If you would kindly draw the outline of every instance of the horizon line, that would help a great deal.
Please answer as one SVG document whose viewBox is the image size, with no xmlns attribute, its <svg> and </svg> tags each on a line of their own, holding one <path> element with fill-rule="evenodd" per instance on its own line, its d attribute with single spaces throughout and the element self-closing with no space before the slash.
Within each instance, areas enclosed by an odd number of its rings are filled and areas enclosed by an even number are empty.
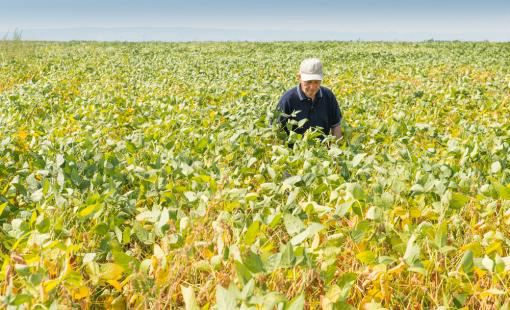
<svg viewBox="0 0 510 310">
<path fill-rule="evenodd" d="M 108 29 L 112 30 L 119 29 L 181 29 L 204 30 L 229 30 L 255 32 L 290 32 L 294 33 L 307 32 L 332 33 L 345 34 L 431 34 L 454 35 L 479 34 L 489 34 L 508 35 L 510 40 L 510 32 L 506 31 L 476 32 L 471 31 L 463 32 L 458 31 L 444 32 L 440 32 L 434 31 L 430 32 L 424 31 L 402 31 L 398 30 L 390 31 L 351 31 L 333 30 L 313 29 L 299 30 L 283 28 L 260 28 L 262 29 L 247 28 L 215 27 L 178 26 L 73 26 L 71 27 L 16 27 L 12 30 L 0 30 L 0 34 L 4 34 L 27 30 L 31 31 L 36 30 L 40 31 L 45 30 L 69 30 L 102 29 Z"/>
</svg>

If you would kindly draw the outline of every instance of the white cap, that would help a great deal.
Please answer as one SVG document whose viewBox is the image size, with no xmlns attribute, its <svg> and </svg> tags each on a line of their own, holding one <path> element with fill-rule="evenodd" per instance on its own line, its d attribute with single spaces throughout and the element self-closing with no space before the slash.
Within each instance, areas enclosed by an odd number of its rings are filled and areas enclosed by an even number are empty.
<svg viewBox="0 0 510 310">
<path fill-rule="evenodd" d="M 322 80 L 323 78 L 322 64 L 319 59 L 315 58 L 309 58 L 302 61 L 300 67 L 300 73 L 302 81 L 317 80 Z"/>
</svg>

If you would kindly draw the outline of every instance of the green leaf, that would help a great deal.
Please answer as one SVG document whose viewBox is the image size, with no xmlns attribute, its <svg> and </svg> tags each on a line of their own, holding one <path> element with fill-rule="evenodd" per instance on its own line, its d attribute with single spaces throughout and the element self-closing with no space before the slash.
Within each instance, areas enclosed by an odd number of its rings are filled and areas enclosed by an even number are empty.
<svg viewBox="0 0 510 310">
<path fill-rule="evenodd" d="M 341 290 L 338 297 L 340 301 L 344 301 L 348 299 L 352 286 L 356 283 L 357 279 L 357 274 L 348 272 L 349 273 L 343 273 L 340 277 L 337 283 Z"/>
<path fill-rule="evenodd" d="M 105 223 L 100 223 L 94 227 L 94 232 L 99 235 L 105 235 L 108 231 L 109 228 L 108 227 Z"/>
<path fill-rule="evenodd" d="M 270 292 L 264 296 L 262 309 L 267 310 L 273 310 L 277 304 L 281 303 L 286 301 L 285 297 L 280 294 L 281 293 L 274 292 Z"/>
<path fill-rule="evenodd" d="M 496 254 L 494 262 L 495 263 L 494 268 L 494 272 L 499 273 L 497 274 L 503 273 L 506 265 L 502 258 L 498 255 L 500 254 Z"/>
<path fill-rule="evenodd" d="M 270 273 L 275 271 L 276 270 L 281 267 L 283 267 L 281 263 L 282 253 L 280 252 L 269 256 L 265 262 L 264 265 L 264 269 L 268 272 Z"/>
<path fill-rule="evenodd" d="M 243 288 L 242 292 L 241 293 L 241 298 L 242 300 L 246 300 L 253 295 L 255 287 L 255 281 L 256 280 L 252 279 L 248 281 Z"/>
<path fill-rule="evenodd" d="M 196 194 L 193 192 L 189 191 L 184 193 L 185 196 L 189 202 L 193 202 L 197 200 L 198 198 Z"/>
<path fill-rule="evenodd" d="M 454 209 L 460 209 L 462 208 L 469 202 L 470 198 L 460 193 L 452 193 L 452 195 L 450 201 L 450 207 Z"/>
<path fill-rule="evenodd" d="M 124 271 L 124 268 L 117 264 L 111 263 L 107 263 L 102 265 L 101 266 L 101 278 L 102 278 L 106 280 L 117 280 L 121 278 Z"/>
<path fill-rule="evenodd" d="M 336 304 L 335 305 L 334 310 L 358 310 L 355 307 L 345 302 L 341 301 Z"/>
<path fill-rule="evenodd" d="M 287 198 L 286 205 L 289 206 L 293 203 L 294 203 L 300 191 L 300 189 L 296 187 L 294 190 L 289 193 Z"/>
<path fill-rule="evenodd" d="M 355 243 L 359 243 L 363 241 L 366 235 L 370 228 L 370 222 L 366 221 L 362 221 L 357 224 L 355 229 L 351 231 L 350 230 L 350 235 L 353 240 Z"/>
<path fill-rule="evenodd" d="M 340 287 L 338 285 L 334 284 L 332 285 L 331 285 L 326 294 L 326 298 L 327 297 L 329 302 L 334 303 L 336 303 L 341 300 L 342 291 Z"/>
<path fill-rule="evenodd" d="M 447 222 L 442 222 L 437 229 L 437 231 L 435 235 L 435 242 L 434 240 L 435 245 L 439 248 L 441 248 L 447 245 L 447 236 L 448 230 L 447 232 L 448 226 Z"/>
<path fill-rule="evenodd" d="M 368 154 L 362 153 L 355 155 L 352 161 L 352 165 L 353 167 L 357 167 L 363 160 L 366 156 Z"/>
<path fill-rule="evenodd" d="M 457 270 L 461 270 L 465 272 L 466 273 L 471 273 L 473 270 L 474 266 L 473 253 L 471 250 L 467 250 L 464 254 L 458 266 Z"/>
<path fill-rule="evenodd" d="M 365 218 L 371 220 L 376 220 L 381 218 L 382 216 L 382 211 L 380 208 L 373 206 L 371 207 L 370 207 L 366 214 Z"/>
<path fill-rule="evenodd" d="M 303 310 L 304 308 L 304 306 L 305 298 L 303 294 L 300 294 L 293 299 L 285 309 L 286 310 Z"/>
<path fill-rule="evenodd" d="M 250 250 L 247 257 L 244 259 L 244 263 L 247 268 L 252 272 L 254 273 L 263 272 L 264 270 L 263 263 L 259 255 L 255 253 Z"/>
<path fill-rule="evenodd" d="M 138 268 L 140 264 L 137 259 L 122 252 L 117 250 L 112 251 L 114 262 L 119 265 L 129 274 L 133 271 L 133 268 L 137 269 Z"/>
<path fill-rule="evenodd" d="M 249 282 L 252 278 L 252 275 L 248 268 L 243 264 L 240 262 L 236 260 L 235 261 L 234 263 L 237 275 L 241 283 L 245 283 Z"/>
<path fill-rule="evenodd" d="M 225 310 L 237 310 L 237 305 L 236 296 L 229 290 L 223 288 L 222 286 L 218 285 L 216 288 L 216 303 L 218 310 L 220 309 Z"/>
<path fill-rule="evenodd" d="M 37 230 L 41 233 L 45 233 L 49 232 L 51 225 L 51 223 L 49 219 L 47 218 L 43 218 L 36 226 Z M 0 213 L 1 215 L 1 211 Z"/>
<path fill-rule="evenodd" d="M 288 186 L 292 186 L 301 181 L 301 176 L 297 175 L 296 176 L 292 176 L 284 180 L 283 183 Z"/>
<path fill-rule="evenodd" d="M 374 253 L 370 251 L 363 251 L 359 253 L 356 256 L 357 259 L 364 264 L 368 264 L 369 265 L 375 263 L 376 259 L 376 257 Z"/>
<path fill-rule="evenodd" d="M 490 272 L 492 272 L 494 267 L 494 261 L 489 258 L 486 254 L 482 260 L 482 264 L 485 269 Z"/>
<path fill-rule="evenodd" d="M 163 235 L 166 230 L 167 230 L 169 226 L 168 223 L 170 218 L 169 216 L 169 212 L 168 208 L 163 208 L 161 211 L 160 216 L 157 222 L 156 227 L 159 234 L 158 236 L 159 236 Z"/>
<path fill-rule="evenodd" d="M 456 308 L 460 308 L 464 306 L 466 304 L 466 300 L 467 300 L 469 296 L 467 294 L 463 293 L 458 293 L 453 295 L 453 304 Z"/>
<path fill-rule="evenodd" d="M 200 308 L 196 300 L 195 294 L 192 287 L 186 287 L 182 285 L 180 286 L 181 290 L 183 297 L 183 298 L 185 305 L 185 310 L 200 310 Z"/>
<path fill-rule="evenodd" d="M 83 282 L 82 274 L 76 271 L 68 271 L 65 275 L 63 279 L 68 284 L 70 284 L 75 287 L 79 287 L 83 285 L 82 280 Z"/>
<path fill-rule="evenodd" d="M 500 199 L 506 200 L 510 200 L 510 188 L 507 187 L 499 183 L 495 183 L 494 186 L 494 187 L 496 190 Z"/>
<path fill-rule="evenodd" d="M 245 234 L 244 239 L 245 244 L 249 245 L 253 244 L 256 239 L 259 232 L 260 222 L 258 221 L 253 221 L 252 223 Z"/>
<path fill-rule="evenodd" d="M 371 302 L 364 305 L 364 310 L 386 310 L 386 308 L 382 307 L 381 303 Z"/>
<path fill-rule="evenodd" d="M 61 154 L 57 154 L 56 159 L 56 163 L 57 167 L 63 166 L 61 165 L 64 164 L 65 160 L 63 155 Z"/>
<path fill-rule="evenodd" d="M 293 248 L 291 243 L 290 242 L 282 248 L 281 251 L 280 267 L 283 268 L 289 268 L 293 266 L 294 266 L 295 260 L 296 259 L 294 253 Z"/>
<path fill-rule="evenodd" d="M 290 236 L 293 236 L 299 233 L 305 229 L 305 226 L 301 220 L 297 217 L 293 215 L 285 213 L 283 217 L 284 221 L 284 224 L 287 231 Z"/>
<path fill-rule="evenodd" d="M 28 294 L 18 294 L 14 299 L 13 304 L 18 306 L 23 304 L 31 302 L 31 301 L 33 298 L 33 296 Z"/>
<path fill-rule="evenodd" d="M 353 198 L 359 201 L 362 201 L 366 199 L 366 195 L 363 189 L 360 184 L 356 183 L 351 183 L 347 184 L 347 190 L 352 194 Z"/>
<path fill-rule="evenodd" d="M 324 228 L 324 226 L 318 223 L 311 223 L 305 230 L 291 239 L 290 243 L 295 246 L 299 244 L 308 238 L 312 236 L 320 231 Z"/>
<path fill-rule="evenodd" d="M 41 188 L 31 194 L 30 199 L 34 202 L 39 202 L 43 197 L 43 189 Z"/>
<path fill-rule="evenodd" d="M 146 230 L 139 222 L 135 222 L 133 226 L 133 229 L 135 234 L 138 239 L 138 240 L 147 245 L 152 245 L 154 242 L 154 238 L 155 238 L 154 234 Z M 180 247 L 182 243 L 182 239 L 179 235 L 175 234 L 173 234 L 173 235 L 169 237 L 169 241 L 172 245 L 174 247 Z"/>
<path fill-rule="evenodd" d="M 79 212 L 79 217 L 84 218 L 85 218 L 91 215 L 96 212 L 101 208 L 101 204 L 97 203 L 95 204 L 93 204 L 89 205 L 83 209 Z"/>
<path fill-rule="evenodd" d="M 93 262 L 95 257 L 96 257 L 96 253 L 86 253 L 83 257 L 82 261 L 84 265 L 85 264 L 89 262 Z"/>
<path fill-rule="evenodd" d="M 496 161 L 491 164 L 491 173 L 494 174 L 495 174 L 501 171 L 502 167 L 500 162 L 498 161 Z"/>
<path fill-rule="evenodd" d="M 420 248 L 418 244 L 416 244 L 416 235 L 413 234 L 408 241 L 405 253 L 404 254 L 403 258 L 408 265 L 413 265 L 415 260 L 419 258 L 420 254 Z"/>
<path fill-rule="evenodd" d="M 338 217 L 342 217 L 346 215 L 351 209 L 351 207 L 355 201 L 354 199 L 350 198 L 350 199 L 342 203 L 337 205 L 336 208 L 335 212 Z"/>
</svg>

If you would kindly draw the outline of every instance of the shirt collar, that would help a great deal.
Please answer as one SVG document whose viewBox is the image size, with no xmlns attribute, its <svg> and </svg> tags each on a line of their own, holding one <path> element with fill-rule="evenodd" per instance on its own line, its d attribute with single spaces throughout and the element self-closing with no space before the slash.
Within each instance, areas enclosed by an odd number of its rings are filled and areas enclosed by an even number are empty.
<svg viewBox="0 0 510 310">
<path fill-rule="evenodd" d="M 299 99 L 302 101 L 306 100 L 307 98 L 300 88 L 300 84 L 298 84 L 297 87 L 297 91 Z M 317 95 L 318 98 L 322 98 L 322 87 L 320 87 L 318 92 Z"/>
</svg>

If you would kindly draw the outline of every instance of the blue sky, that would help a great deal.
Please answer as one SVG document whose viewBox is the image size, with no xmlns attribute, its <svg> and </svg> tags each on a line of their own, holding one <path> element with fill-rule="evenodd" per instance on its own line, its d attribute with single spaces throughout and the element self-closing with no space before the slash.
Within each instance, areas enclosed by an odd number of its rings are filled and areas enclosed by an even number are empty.
<svg viewBox="0 0 510 310">
<path fill-rule="evenodd" d="M 16 28 L 25 29 L 71 28 L 80 27 L 174 27 L 223 28 L 258 30 L 312 30 L 342 32 L 392 32 L 483 33 L 508 32 L 510 38 L 510 0 L 463 0 L 426 0 L 362 0 L 358 1 L 328 0 L 305 1 L 307 0 L 279 1 L 260 0 L 256 1 L 228 0 L 209 1 L 205 0 L 176 1 L 172 0 L 84 0 L 80 1 L 62 0 L 0 0 L 0 32 L 12 31 Z"/>
</svg>

